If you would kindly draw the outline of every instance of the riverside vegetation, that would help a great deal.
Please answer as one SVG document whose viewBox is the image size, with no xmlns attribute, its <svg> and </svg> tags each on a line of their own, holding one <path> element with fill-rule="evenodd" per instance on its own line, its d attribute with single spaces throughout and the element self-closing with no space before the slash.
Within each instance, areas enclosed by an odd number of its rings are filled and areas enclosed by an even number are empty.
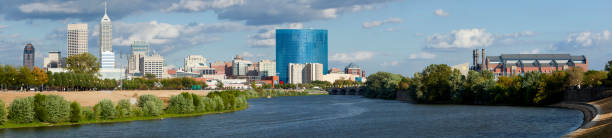
<svg viewBox="0 0 612 138">
<path fill-rule="evenodd" d="M 36 127 L 45 126 L 67 125 L 96 123 L 115 122 L 138 120 L 161 119 L 169 117 L 173 117 L 194 116 L 215 113 L 230 112 L 245 109 L 248 107 L 247 99 L 270 96 L 274 97 L 279 96 L 300 96 L 307 95 L 307 92 L 285 91 L 275 91 L 271 90 L 261 91 L 251 91 L 226 90 L 209 93 L 207 96 L 199 96 L 195 94 L 184 92 L 178 95 L 171 96 L 166 106 L 163 100 L 153 95 L 143 95 L 139 96 L 137 102 L 133 105 L 126 99 L 118 101 L 116 105 L 111 100 L 102 100 L 92 107 L 82 107 L 79 103 L 66 101 L 63 97 L 56 95 L 48 95 L 36 94 L 38 95 L 13 100 L 6 109 L 4 102 L 0 100 L 0 128 Z"/>
<path fill-rule="evenodd" d="M 496 79 L 493 73 L 489 71 L 470 71 L 467 76 L 462 75 L 459 71 L 443 64 L 436 64 L 428 66 L 421 72 L 415 73 L 412 78 L 404 77 L 398 74 L 394 74 L 385 72 L 379 72 L 368 76 L 366 84 L 366 91 L 365 96 L 371 98 L 396 99 L 397 92 L 406 94 L 411 96 L 415 102 L 420 103 L 484 104 L 493 105 L 546 105 L 560 102 L 563 98 L 563 92 L 567 89 L 571 89 L 587 87 L 612 87 L 612 69 L 612 61 L 609 61 L 605 68 L 605 71 L 591 71 L 584 72 L 579 68 L 570 69 L 565 71 L 558 71 L 548 74 L 544 74 L 536 72 L 529 72 L 522 75 L 506 77 L 507 76 L 501 76 Z"/>
</svg>

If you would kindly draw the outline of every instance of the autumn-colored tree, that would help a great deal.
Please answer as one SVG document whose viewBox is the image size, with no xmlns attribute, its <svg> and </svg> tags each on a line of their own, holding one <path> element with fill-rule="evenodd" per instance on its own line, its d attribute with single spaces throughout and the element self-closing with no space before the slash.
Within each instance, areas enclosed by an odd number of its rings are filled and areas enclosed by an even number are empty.
<svg viewBox="0 0 612 138">
<path fill-rule="evenodd" d="M 34 67 L 31 73 L 32 73 L 33 77 L 34 77 L 34 81 L 33 81 L 32 85 L 42 85 L 48 82 L 48 78 L 47 73 L 43 70 L 37 67 Z"/>
</svg>

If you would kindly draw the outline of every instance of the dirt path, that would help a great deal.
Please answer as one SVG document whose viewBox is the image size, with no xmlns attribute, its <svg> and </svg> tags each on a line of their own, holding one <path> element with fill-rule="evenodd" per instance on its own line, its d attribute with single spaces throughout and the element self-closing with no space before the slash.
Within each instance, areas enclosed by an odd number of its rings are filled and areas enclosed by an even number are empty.
<svg viewBox="0 0 612 138">
<path fill-rule="evenodd" d="M 163 99 L 167 99 L 171 96 L 180 94 L 182 92 L 188 92 L 193 93 L 204 96 L 208 94 L 209 90 L 146 90 L 131 90 L 127 91 L 82 91 L 60 92 L 55 91 L 35 92 L 24 92 L 12 91 L 0 92 L 0 98 L 4 101 L 7 106 L 16 98 L 20 98 L 37 95 L 38 93 L 47 95 L 50 94 L 54 94 L 62 96 L 69 101 L 75 101 L 79 102 L 83 106 L 93 106 L 99 101 L 104 99 L 108 99 L 114 101 L 112 102 L 117 102 L 122 99 L 127 99 L 136 98 L 141 95 L 148 94 L 152 94 L 157 96 Z"/>
</svg>

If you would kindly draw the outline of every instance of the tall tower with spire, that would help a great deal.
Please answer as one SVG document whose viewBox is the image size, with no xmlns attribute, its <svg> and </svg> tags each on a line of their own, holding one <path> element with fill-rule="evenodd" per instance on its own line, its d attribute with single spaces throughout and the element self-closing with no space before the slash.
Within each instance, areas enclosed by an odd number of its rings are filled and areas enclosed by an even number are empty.
<svg viewBox="0 0 612 138">
<path fill-rule="evenodd" d="M 99 54 L 100 58 L 102 58 L 102 53 L 107 52 L 113 52 L 112 47 L 112 42 L 111 44 L 112 38 L 112 26 L 111 21 L 107 14 L 107 3 L 105 0 L 104 7 L 104 15 L 101 20 L 99 29 L 99 45 L 100 49 Z M 102 63 L 102 60 L 99 61 Z M 114 61 L 113 64 L 112 66 L 114 66 Z"/>
</svg>

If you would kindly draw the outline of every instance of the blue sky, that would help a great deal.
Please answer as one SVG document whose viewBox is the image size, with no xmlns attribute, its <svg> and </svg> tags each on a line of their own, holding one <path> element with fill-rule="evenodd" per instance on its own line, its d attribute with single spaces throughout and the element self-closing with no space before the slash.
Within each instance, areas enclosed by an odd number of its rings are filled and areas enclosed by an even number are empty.
<svg viewBox="0 0 612 138">
<path fill-rule="evenodd" d="M 369 73 L 384 71 L 409 75 L 419 71 L 429 64 L 445 64 L 454 65 L 471 61 L 471 50 L 475 48 L 487 48 L 487 55 L 498 55 L 504 53 L 567 53 L 588 56 L 590 69 L 601 70 L 607 61 L 612 59 L 612 38 L 610 30 L 612 26 L 612 1 L 528 0 L 502 1 L 467 0 L 455 1 L 430 0 L 424 1 L 389 0 L 353 0 L 347 1 L 310 0 L 126 0 L 121 1 L 109 0 L 109 15 L 113 23 L 113 48 L 116 53 L 127 53 L 131 40 L 148 40 L 155 51 L 166 57 L 167 65 L 182 66 L 184 57 L 191 54 L 203 55 L 210 61 L 228 61 L 238 53 L 251 60 L 266 59 L 274 59 L 274 28 L 312 28 L 329 29 L 329 47 L 330 67 L 343 67 L 351 62 L 357 63 Z M 36 66 L 42 66 L 42 61 L 49 51 L 60 50 L 65 54 L 66 46 L 66 23 L 89 23 L 89 52 L 98 53 L 97 27 L 103 14 L 103 0 L 56 0 L 48 1 L 26 0 L 0 0 L 0 59 L 0 64 L 21 65 L 23 45 L 31 41 L 36 48 Z"/>
</svg>

